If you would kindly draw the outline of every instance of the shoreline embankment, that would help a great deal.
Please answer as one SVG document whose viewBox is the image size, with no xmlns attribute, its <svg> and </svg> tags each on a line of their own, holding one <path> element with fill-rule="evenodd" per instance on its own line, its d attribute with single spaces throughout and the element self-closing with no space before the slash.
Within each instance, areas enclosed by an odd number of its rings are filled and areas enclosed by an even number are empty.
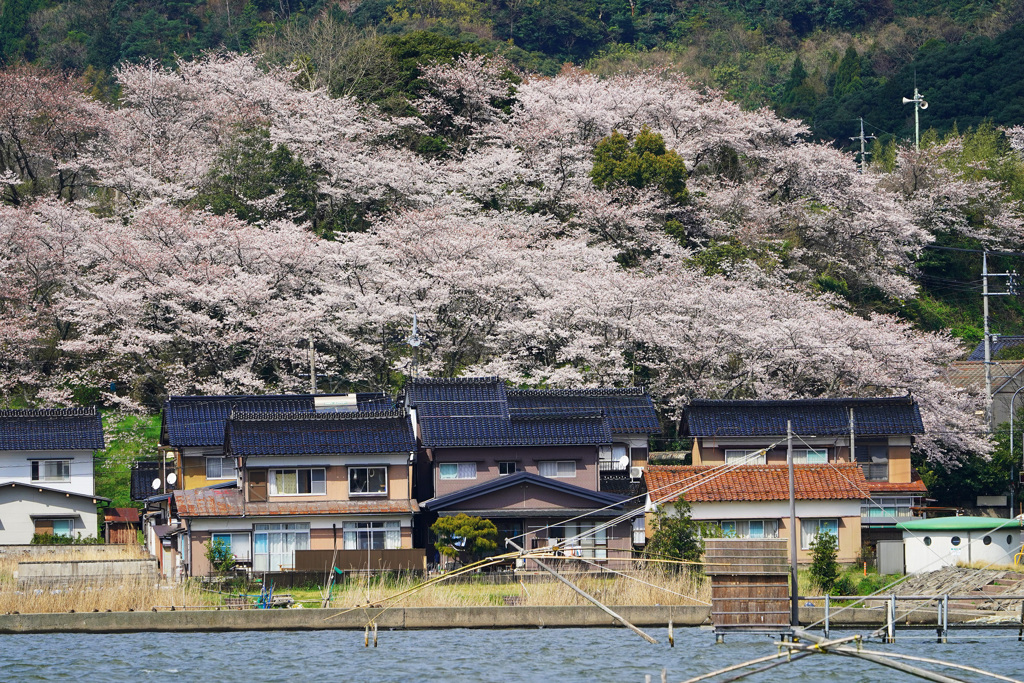
<svg viewBox="0 0 1024 683">
<path fill-rule="evenodd" d="M 399 607 L 388 609 L 254 609 L 238 610 L 226 609 L 125 612 L 14 614 L 0 615 L 0 634 L 174 632 L 263 631 L 288 630 L 363 630 L 369 622 L 384 630 L 473 628 L 484 629 L 605 627 L 620 626 L 619 622 L 593 606 L 486 606 L 482 607 Z M 710 625 L 710 608 L 702 606 L 615 606 L 614 610 L 639 627 L 666 627 L 670 621 L 678 628 Z M 830 620 L 832 629 L 880 626 L 885 622 L 884 609 L 853 608 L 841 611 L 834 609 Z M 910 625 L 936 625 L 936 611 L 921 609 L 910 615 Z M 823 608 L 803 607 L 800 611 L 800 623 L 809 625 L 824 619 Z M 975 613 L 965 614 L 962 620 L 951 610 L 950 624 L 977 617 Z M 898 625 L 907 625 L 907 618 L 901 617 Z"/>
</svg>

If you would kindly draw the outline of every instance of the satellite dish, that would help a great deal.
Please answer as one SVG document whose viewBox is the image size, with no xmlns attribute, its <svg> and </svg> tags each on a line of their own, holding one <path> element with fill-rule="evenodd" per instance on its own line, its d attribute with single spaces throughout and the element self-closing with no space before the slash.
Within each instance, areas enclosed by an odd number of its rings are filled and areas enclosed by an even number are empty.
<svg viewBox="0 0 1024 683">
<path fill-rule="evenodd" d="M 927 102 L 922 100 L 919 105 L 920 109 L 924 110 L 928 108 L 928 106 L 929 106 Z"/>
<path fill-rule="evenodd" d="M 167 477 L 167 484 L 172 486 L 176 483 L 177 479 L 176 474 L 172 472 L 172 473 L 168 474 Z"/>
<path fill-rule="evenodd" d="M 618 460 L 620 467 L 625 468 L 629 466 L 630 460 L 628 455 L 622 455 Z"/>
<path fill-rule="evenodd" d="M 161 479 L 157 478 L 153 480 L 151 485 L 153 490 L 159 490 L 161 487 Z"/>
</svg>

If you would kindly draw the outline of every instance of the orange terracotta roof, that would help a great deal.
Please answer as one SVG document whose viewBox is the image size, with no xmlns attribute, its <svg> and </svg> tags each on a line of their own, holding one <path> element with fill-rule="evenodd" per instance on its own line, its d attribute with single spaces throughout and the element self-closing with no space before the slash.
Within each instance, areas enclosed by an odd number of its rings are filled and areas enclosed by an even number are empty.
<svg viewBox="0 0 1024 683">
<path fill-rule="evenodd" d="M 946 381 L 951 385 L 957 387 L 983 389 L 985 385 L 985 361 L 953 361 L 945 372 Z M 1024 364 L 1019 361 L 997 361 L 991 374 L 993 392 L 1000 391 L 1003 387 L 1011 382 L 1024 371 Z"/>
<path fill-rule="evenodd" d="M 699 502 L 789 500 L 788 469 L 785 465 L 744 465 L 727 471 L 711 466 L 648 466 L 643 474 L 652 500 L 667 502 L 677 500 L 681 493 L 688 502 Z M 848 462 L 826 465 L 795 465 L 795 498 L 802 500 L 864 499 L 870 488 L 859 465 Z"/>
<path fill-rule="evenodd" d="M 876 482 L 868 481 L 868 490 L 873 493 L 896 493 L 927 494 L 927 488 L 917 472 L 913 470 L 912 475 L 912 481 L 907 483 Z"/>
<path fill-rule="evenodd" d="M 237 489 L 193 489 L 174 492 L 174 501 L 179 515 L 186 518 L 205 517 L 228 517 L 245 515 L 250 516 L 363 514 L 414 513 L 420 510 L 415 499 L 365 499 L 347 500 L 250 502 L 243 505 L 242 492 Z"/>
</svg>

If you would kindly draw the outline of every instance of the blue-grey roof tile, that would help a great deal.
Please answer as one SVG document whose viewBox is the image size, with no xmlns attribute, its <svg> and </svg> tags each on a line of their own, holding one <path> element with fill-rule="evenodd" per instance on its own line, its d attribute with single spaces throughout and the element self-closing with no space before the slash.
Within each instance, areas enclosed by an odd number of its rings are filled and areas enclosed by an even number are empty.
<svg viewBox="0 0 1024 683">
<path fill-rule="evenodd" d="M 342 413 L 267 413 L 233 412 L 227 423 L 226 452 L 235 456 L 356 454 L 407 453 L 417 450 L 409 417 L 400 410 Z"/>
<path fill-rule="evenodd" d="M 604 406 L 587 406 L 588 401 L 572 402 L 557 396 L 544 394 L 552 400 L 545 402 L 544 397 L 515 399 L 499 377 L 438 379 L 432 378 L 413 378 L 407 388 L 407 401 L 410 408 L 415 408 L 423 445 L 428 448 L 445 447 L 491 447 L 569 445 L 595 445 L 612 443 L 611 421 Z M 516 407 L 515 400 L 524 402 Z"/>
<path fill-rule="evenodd" d="M 163 417 L 161 439 L 164 444 L 178 447 L 195 446 L 223 446 L 226 422 L 232 411 L 272 413 L 311 413 L 315 411 L 313 395 L 300 395 L 185 396 L 170 396 L 165 405 Z M 358 411 L 394 409 L 393 399 L 381 393 L 357 393 Z"/>
<path fill-rule="evenodd" d="M 577 496 L 593 503 L 595 508 L 620 508 L 627 502 L 627 498 L 621 495 L 587 489 L 556 479 L 525 472 L 519 472 L 515 474 L 498 478 L 423 502 L 422 507 L 435 511 L 443 510 L 452 505 L 500 491 L 506 488 L 525 484 L 542 487 Z"/>
<path fill-rule="evenodd" d="M 508 390 L 510 412 L 514 415 L 529 414 L 533 412 L 554 409 L 565 411 L 604 412 L 608 419 L 612 434 L 660 434 L 660 424 L 651 398 L 643 388 L 600 388 L 596 389 L 535 390 Z"/>
<path fill-rule="evenodd" d="M 780 436 L 786 434 L 786 420 L 792 421 L 792 428 L 795 433 L 806 435 L 844 435 L 850 432 L 850 410 L 853 410 L 855 435 L 911 435 L 925 433 L 918 405 L 910 396 L 883 398 L 804 399 L 784 401 L 733 400 L 694 400 L 686 410 L 685 417 L 687 434 L 692 437 L 733 436 Z"/>
<path fill-rule="evenodd" d="M 102 419 L 95 407 L 61 409 L 10 409 L 0 410 L 0 450 L 94 450 L 104 448 Z"/>
<path fill-rule="evenodd" d="M 992 356 L 1004 350 L 1024 345 L 1024 338 L 1018 337 L 1001 337 L 990 340 L 990 352 Z M 985 361 L 984 344 L 984 339 L 973 350 L 966 360 L 973 361 Z"/>
</svg>

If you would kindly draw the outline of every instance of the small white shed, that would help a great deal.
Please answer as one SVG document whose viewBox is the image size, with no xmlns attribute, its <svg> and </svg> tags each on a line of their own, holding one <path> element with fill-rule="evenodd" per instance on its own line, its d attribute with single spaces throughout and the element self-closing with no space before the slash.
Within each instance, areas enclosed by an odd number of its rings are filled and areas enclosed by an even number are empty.
<svg viewBox="0 0 1024 683">
<path fill-rule="evenodd" d="M 1016 554 L 1021 551 L 1021 521 L 1017 519 L 960 516 L 918 520 L 897 524 L 903 534 L 906 572 L 911 574 L 937 570 L 955 564 L 1012 565 Z"/>
</svg>

